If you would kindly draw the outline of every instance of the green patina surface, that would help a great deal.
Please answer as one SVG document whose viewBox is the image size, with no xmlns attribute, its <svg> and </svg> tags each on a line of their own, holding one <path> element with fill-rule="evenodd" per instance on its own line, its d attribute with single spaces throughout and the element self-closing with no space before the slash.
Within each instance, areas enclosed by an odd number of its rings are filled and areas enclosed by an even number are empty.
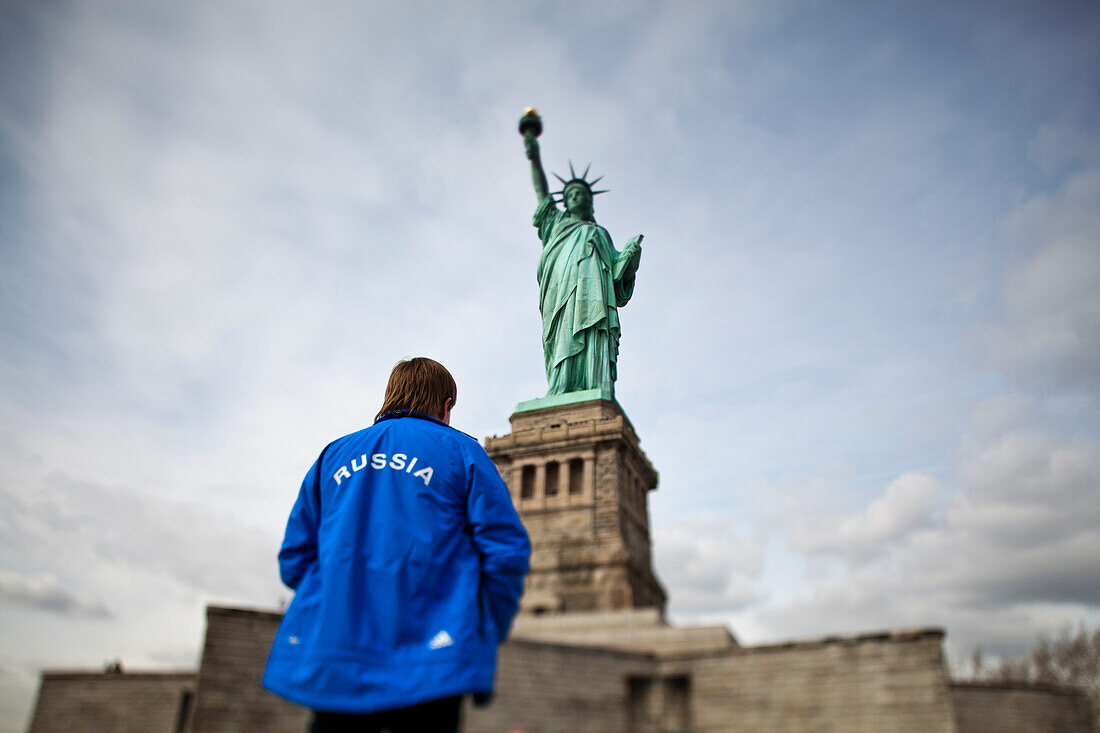
<svg viewBox="0 0 1100 733">
<path fill-rule="evenodd" d="M 617 309 L 626 305 L 632 295 L 641 253 L 642 234 L 632 237 L 622 251 L 614 249 L 610 234 L 594 220 L 593 196 L 603 191 L 594 191 L 586 171 L 578 176 L 570 163 L 570 180 L 558 176 L 563 185 L 560 191 L 551 193 L 541 161 L 537 137 L 542 131 L 541 118 L 530 108 L 520 123 L 538 202 L 533 221 L 543 245 L 537 268 L 546 376 L 549 386 L 546 399 L 559 396 L 571 396 L 565 403 L 583 401 L 574 395 L 599 393 L 583 399 L 614 399 L 620 336 L 620 327 Z M 521 403 L 520 411 L 525 406 L 538 400 Z"/>
<path fill-rule="evenodd" d="M 583 390 L 537 398 L 520 402 L 515 409 L 515 413 L 522 412 L 600 399 L 611 401 L 616 401 L 612 391 L 607 389 L 596 388 Z"/>
</svg>

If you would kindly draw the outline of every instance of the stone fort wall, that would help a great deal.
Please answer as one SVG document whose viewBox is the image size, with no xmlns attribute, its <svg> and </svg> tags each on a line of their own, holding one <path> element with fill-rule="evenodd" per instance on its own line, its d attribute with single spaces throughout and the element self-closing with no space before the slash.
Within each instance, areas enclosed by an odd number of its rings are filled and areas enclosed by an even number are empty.
<svg viewBox="0 0 1100 733">
<path fill-rule="evenodd" d="M 901 733 L 911 731 L 955 733 L 952 702 L 942 655 L 942 632 L 937 630 L 871 635 L 741 649 L 732 652 L 704 654 L 679 663 L 691 677 L 695 729 L 726 733 L 814 731 L 856 733 Z"/>
<path fill-rule="evenodd" d="M 114 733 L 147 733 L 151 731 L 177 732 L 188 729 L 193 708 L 196 672 L 154 672 L 144 673 L 57 671 L 44 673 L 41 679 L 37 702 L 29 728 L 30 733 L 57 733 L 73 731 L 110 731 Z"/>
<path fill-rule="evenodd" d="M 496 698 L 489 708 L 466 707 L 465 733 L 497 733 L 519 729 L 526 733 L 553 733 L 694 731 L 712 733 L 805 731 L 899 733 L 1093 733 L 1087 697 L 1077 691 L 950 684 L 942 660 L 942 632 L 933 630 L 839 638 L 757 647 L 738 647 L 731 637 L 722 640 L 710 630 L 704 635 L 659 624 L 644 625 L 644 614 L 625 622 L 628 633 L 606 632 L 619 649 L 599 647 L 599 635 L 562 642 L 514 637 L 500 647 Z M 84 730 L 154 733 L 211 733 L 215 732 L 302 733 L 310 713 L 261 689 L 260 678 L 281 614 L 254 610 L 210 607 L 201 665 L 197 673 L 134 674 L 65 672 L 44 674 L 31 733 Z M 722 642 L 710 650 L 699 650 L 703 637 Z"/>
<path fill-rule="evenodd" d="M 1075 733 L 1095 730 L 1096 715 L 1087 696 L 1077 691 L 1060 688 L 1008 683 L 956 683 L 951 687 L 958 727 L 963 733 L 995 733 L 1001 731 L 1045 731 Z"/>
<path fill-rule="evenodd" d="M 196 687 L 197 694 L 193 726 L 184 733 L 231 733 L 255 731 L 265 733 L 304 733 L 310 716 L 308 710 L 283 700 L 263 689 L 261 683 L 268 653 L 282 614 L 252 610 L 215 607 L 208 607 L 206 635 Z"/>
</svg>

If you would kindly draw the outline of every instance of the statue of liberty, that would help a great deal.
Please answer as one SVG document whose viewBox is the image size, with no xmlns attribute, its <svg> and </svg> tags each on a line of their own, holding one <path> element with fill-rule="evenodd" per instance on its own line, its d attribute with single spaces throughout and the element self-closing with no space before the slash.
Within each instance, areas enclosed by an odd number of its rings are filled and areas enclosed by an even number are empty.
<svg viewBox="0 0 1100 733">
<path fill-rule="evenodd" d="M 549 385 L 548 396 L 595 389 L 613 400 L 619 347 L 620 327 L 617 310 L 628 302 L 634 289 L 636 271 L 640 260 L 642 235 L 634 236 L 621 252 L 615 249 L 609 233 L 594 220 L 593 197 L 606 191 L 594 191 L 592 186 L 601 179 L 587 180 L 588 168 L 578 177 L 570 163 L 570 180 L 554 174 L 562 184 L 562 190 L 551 193 L 541 161 L 537 138 L 542 130 L 541 120 L 535 110 L 529 108 L 520 122 L 538 203 L 533 221 L 543 245 L 537 271 L 546 375 Z"/>
</svg>

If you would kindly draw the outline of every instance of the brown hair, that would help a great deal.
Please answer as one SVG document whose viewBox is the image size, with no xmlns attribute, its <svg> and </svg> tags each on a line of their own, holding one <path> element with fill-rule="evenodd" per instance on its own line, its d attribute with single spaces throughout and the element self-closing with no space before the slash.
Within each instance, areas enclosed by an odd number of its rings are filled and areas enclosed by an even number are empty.
<svg viewBox="0 0 1100 733">
<path fill-rule="evenodd" d="M 452 402 L 457 400 L 457 386 L 452 376 L 443 365 L 431 359 L 423 357 L 416 357 L 396 363 L 389 378 L 386 388 L 384 402 L 376 417 L 398 410 L 409 410 L 439 418 L 443 415 L 446 399 L 451 398 Z"/>
</svg>

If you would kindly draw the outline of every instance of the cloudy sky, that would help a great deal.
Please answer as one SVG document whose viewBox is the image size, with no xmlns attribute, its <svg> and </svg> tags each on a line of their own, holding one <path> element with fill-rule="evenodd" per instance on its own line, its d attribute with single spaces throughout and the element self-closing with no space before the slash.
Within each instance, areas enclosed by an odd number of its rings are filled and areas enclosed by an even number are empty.
<svg viewBox="0 0 1100 733">
<path fill-rule="evenodd" d="M 637 232 L 646 235 L 635 297 L 624 310 L 618 396 L 662 478 L 651 500 L 655 559 L 674 623 L 727 622 L 743 644 L 913 626 L 945 626 L 950 657 L 1023 652 L 1039 634 L 1100 620 L 1100 10 L 1095 2 L 793 3 L 749 0 L 725 3 L 444 3 L 2 2 L 0 13 L 0 730 L 21 730 L 41 668 L 96 667 L 119 657 L 128 669 L 195 666 L 208 603 L 274 608 L 289 595 L 279 584 L 274 556 L 301 476 L 326 442 L 366 424 L 395 360 L 428 354 L 449 365 L 461 387 L 453 424 L 476 437 L 505 433 L 515 403 L 544 394 L 535 269 L 539 243 L 529 223 L 535 201 L 516 121 L 527 104 L 544 115 L 543 161 L 558 173 L 590 161 L 612 192 L 597 199 L 597 217 L 620 245 Z"/>
</svg>

